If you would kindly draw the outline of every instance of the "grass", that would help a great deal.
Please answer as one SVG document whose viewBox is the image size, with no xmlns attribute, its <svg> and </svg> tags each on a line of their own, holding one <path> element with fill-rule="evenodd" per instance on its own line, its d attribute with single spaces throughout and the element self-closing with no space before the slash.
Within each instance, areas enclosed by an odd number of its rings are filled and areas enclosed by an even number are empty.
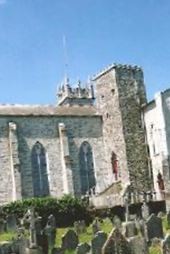
<svg viewBox="0 0 170 254">
<path fill-rule="evenodd" d="M 79 235 L 79 242 L 83 243 L 87 242 L 85 243 L 90 243 L 92 238 L 93 238 L 93 233 L 91 224 L 87 229 L 86 233 L 83 233 Z M 58 230 L 57 228 L 56 241 L 56 246 L 61 246 L 61 241 L 62 235 L 64 235 L 67 231 L 69 229 L 74 229 L 72 228 L 59 228 Z M 109 219 L 105 219 L 103 223 L 101 223 L 101 230 L 109 234 L 113 226 L 112 225 L 112 224 Z"/>
<path fill-rule="evenodd" d="M 4 232 L 6 233 L 0 234 L 0 242 L 4 242 L 13 240 L 16 236 L 15 232 Z"/>
<path fill-rule="evenodd" d="M 83 233 L 79 235 L 79 242 L 84 243 L 86 243 L 85 242 L 90 244 L 93 237 L 92 226 L 90 225 L 87 229 L 86 233 Z M 57 230 L 56 239 L 56 245 L 57 247 L 61 246 L 61 241 L 62 235 L 64 235 L 67 231 L 69 228 L 58 228 Z M 16 234 L 13 232 L 8 232 L 1 234 L 0 235 L 0 242 L 10 241 L 15 238 L 16 238 Z M 101 223 L 101 230 L 109 234 L 112 229 L 112 224 L 109 219 L 105 219 L 103 223 Z M 162 254 L 161 249 L 161 247 L 159 243 L 155 244 L 149 248 L 149 254 Z M 165 217 L 163 219 L 163 223 L 164 235 L 167 235 L 165 234 L 170 233 L 170 227 L 168 227 L 167 221 Z M 75 254 L 75 251 L 73 250 L 68 250 L 70 251 L 66 251 L 65 254 Z M 70 229 L 74 229 L 72 228 L 70 228 Z"/>
</svg>

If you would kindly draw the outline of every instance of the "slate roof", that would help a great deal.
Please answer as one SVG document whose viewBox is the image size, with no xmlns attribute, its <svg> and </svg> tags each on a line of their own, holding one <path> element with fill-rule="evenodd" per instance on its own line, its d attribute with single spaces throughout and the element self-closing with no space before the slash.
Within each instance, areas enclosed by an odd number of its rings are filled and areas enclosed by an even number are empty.
<svg viewBox="0 0 170 254">
<path fill-rule="evenodd" d="M 93 106 L 63 106 L 43 105 L 23 105 L 11 104 L 1 104 L 0 107 L 0 116 L 99 116 L 99 115 L 95 107 Z"/>
</svg>

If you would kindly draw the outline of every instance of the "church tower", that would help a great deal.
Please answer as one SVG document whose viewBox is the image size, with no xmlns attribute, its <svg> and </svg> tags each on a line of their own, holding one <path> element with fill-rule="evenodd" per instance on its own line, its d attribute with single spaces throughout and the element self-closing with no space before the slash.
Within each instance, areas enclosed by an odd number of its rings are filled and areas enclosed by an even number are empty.
<svg viewBox="0 0 170 254">
<path fill-rule="evenodd" d="M 146 104 L 146 97 L 144 83 L 143 72 L 141 68 L 136 66 L 120 65 L 113 64 L 95 76 L 93 79 L 96 91 L 96 106 L 99 112 L 103 117 L 103 132 L 106 156 L 105 155 L 109 178 L 115 182 L 119 180 L 124 188 L 129 183 L 136 192 L 145 191 L 149 190 L 149 178 L 148 159 L 145 138 L 145 133 L 142 114 L 142 105 Z"/>
<path fill-rule="evenodd" d="M 59 87 L 58 96 L 58 104 L 59 106 L 63 105 L 67 105 L 71 106 L 76 105 L 82 106 L 87 105 L 93 105 L 94 97 L 94 93 L 92 84 L 89 83 L 84 86 L 83 87 L 80 81 L 75 85 L 77 86 L 71 86 L 67 77 L 63 84 Z"/>
</svg>

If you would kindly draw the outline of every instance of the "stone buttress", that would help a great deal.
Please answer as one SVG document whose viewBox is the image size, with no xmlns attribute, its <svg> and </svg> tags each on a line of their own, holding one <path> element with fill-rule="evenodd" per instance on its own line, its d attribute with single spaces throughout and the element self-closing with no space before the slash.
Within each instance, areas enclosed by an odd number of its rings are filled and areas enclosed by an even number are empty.
<svg viewBox="0 0 170 254">
<path fill-rule="evenodd" d="M 9 143 L 10 161 L 11 168 L 12 182 L 12 201 L 16 201 L 15 200 L 21 199 L 22 195 L 21 190 L 21 177 L 20 166 L 20 162 L 18 148 L 17 128 L 17 126 L 14 122 L 10 122 L 9 125 Z"/>
</svg>

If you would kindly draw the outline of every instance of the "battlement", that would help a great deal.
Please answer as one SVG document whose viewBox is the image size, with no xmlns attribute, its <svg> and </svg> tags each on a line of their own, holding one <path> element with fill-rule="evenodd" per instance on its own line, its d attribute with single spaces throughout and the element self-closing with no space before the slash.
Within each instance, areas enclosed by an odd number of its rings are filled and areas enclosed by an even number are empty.
<svg viewBox="0 0 170 254">
<path fill-rule="evenodd" d="M 93 86 L 89 81 L 87 85 L 82 85 L 80 81 L 75 85 L 77 86 L 71 86 L 68 79 L 59 87 L 58 94 L 58 105 L 68 104 L 71 105 L 76 105 L 74 104 L 82 105 L 93 104 L 94 97 L 94 93 Z"/>
<path fill-rule="evenodd" d="M 113 69 L 125 71 L 125 70 L 129 71 L 130 70 L 138 72 L 141 71 L 139 72 L 143 72 L 142 68 L 139 66 L 135 65 L 119 64 L 113 63 L 111 64 L 105 68 L 103 69 L 93 76 L 92 75 L 92 80 L 94 81 L 101 77 L 101 76 L 105 74 Z"/>
</svg>

